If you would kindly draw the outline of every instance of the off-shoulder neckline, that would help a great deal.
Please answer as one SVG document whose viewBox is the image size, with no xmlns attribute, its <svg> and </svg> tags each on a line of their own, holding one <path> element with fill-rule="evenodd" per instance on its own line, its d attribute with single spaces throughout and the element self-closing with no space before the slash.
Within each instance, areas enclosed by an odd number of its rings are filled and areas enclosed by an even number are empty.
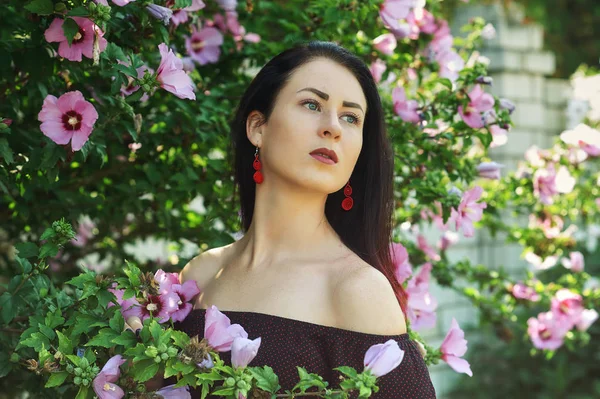
<svg viewBox="0 0 600 399">
<path fill-rule="evenodd" d="M 337 327 L 318 324 L 306 321 L 275 315 L 259 312 L 252 311 L 230 310 L 218 310 L 225 315 L 230 314 L 243 314 L 256 315 L 275 319 L 294 325 L 301 325 L 313 329 L 319 329 L 332 332 L 336 332 L 341 334 L 352 335 L 367 337 L 375 337 L 380 339 L 385 338 L 400 340 L 408 340 L 409 336 L 408 332 L 406 333 L 394 335 L 385 335 L 349 330 Z M 207 309 L 202 308 L 192 309 L 192 313 L 196 312 L 206 312 Z"/>
</svg>

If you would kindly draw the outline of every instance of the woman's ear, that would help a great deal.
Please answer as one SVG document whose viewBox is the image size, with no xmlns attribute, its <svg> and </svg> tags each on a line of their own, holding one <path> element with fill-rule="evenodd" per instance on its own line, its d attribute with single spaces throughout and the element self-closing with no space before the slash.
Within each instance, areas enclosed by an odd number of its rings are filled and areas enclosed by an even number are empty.
<svg viewBox="0 0 600 399">
<path fill-rule="evenodd" d="M 246 122 L 246 126 L 247 136 L 251 143 L 252 143 L 256 146 L 261 147 L 262 143 L 262 139 L 263 127 L 265 123 L 264 115 L 259 111 L 254 110 L 249 114 Z"/>
</svg>

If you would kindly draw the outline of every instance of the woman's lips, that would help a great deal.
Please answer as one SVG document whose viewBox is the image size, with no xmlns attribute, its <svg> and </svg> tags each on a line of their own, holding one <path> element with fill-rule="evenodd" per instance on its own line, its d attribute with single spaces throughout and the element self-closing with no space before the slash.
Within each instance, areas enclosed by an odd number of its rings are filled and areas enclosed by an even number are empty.
<svg viewBox="0 0 600 399">
<path fill-rule="evenodd" d="M 310 154 L 312 157 L 319 161 L 327 164 L 334 165 L 335 163 L 332 159 L 328 158 L 325 157 L 318 154 Z"/>
</svg>

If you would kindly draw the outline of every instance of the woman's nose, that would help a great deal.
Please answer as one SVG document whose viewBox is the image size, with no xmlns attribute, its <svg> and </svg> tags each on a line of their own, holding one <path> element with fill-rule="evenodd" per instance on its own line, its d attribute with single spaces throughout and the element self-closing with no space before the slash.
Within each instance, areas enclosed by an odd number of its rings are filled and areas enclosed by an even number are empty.
<svg viewBox="0 0 600 399">
<path fill-rule="evenodd" d="M 342 130 L 338 118 L 336 114 L 330 114 L 324 113 L 323 122 L 320 128 L 320 135 L 325 137 L 326 136 L 331 136 L 335 139 L 337 139 L 341 136 Z"/>
</svg>

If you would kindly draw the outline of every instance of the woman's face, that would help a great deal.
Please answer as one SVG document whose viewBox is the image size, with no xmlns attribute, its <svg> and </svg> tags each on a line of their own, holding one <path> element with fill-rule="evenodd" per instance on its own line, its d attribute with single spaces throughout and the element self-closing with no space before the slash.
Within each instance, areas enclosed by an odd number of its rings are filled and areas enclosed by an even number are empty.
<svg viewBox="0 0 600 399">
<path fill-rule="evenodd" d="M 329 194 L 342 188 L 348 181 L 356 163 L 362 147 L 363 126 L 367 103 L 360 84 L 350 71 L 329 59 L 319 58 L 303 65 L 296 70 L 277 96 L 275 105 L 268 123 L 254 129 L 248 129 L 248 135 L 251 141 L 259 145 L 265 179 L 283 180 L 297 187 Z M 309 154 L 320 147 L 335 151 L 338 162 L 333 164 L 324 163 Z"/>
</svg>

